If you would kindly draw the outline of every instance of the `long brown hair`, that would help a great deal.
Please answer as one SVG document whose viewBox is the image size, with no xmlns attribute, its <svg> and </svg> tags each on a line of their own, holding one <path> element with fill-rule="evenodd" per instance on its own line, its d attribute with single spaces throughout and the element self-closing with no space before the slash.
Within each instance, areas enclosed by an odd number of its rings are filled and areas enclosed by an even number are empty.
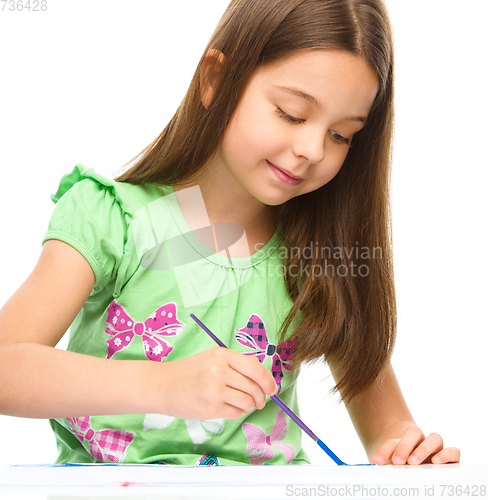
<svg viewBox="0 0 488 500">
<path fill-rule="evenodd" d="M 292 199 L 277 208 L 285 247 L 299 250 L 287 253 L 285 280 L 288 292 L 295 303 L 280 328 L 281 341 L 300 311 L 301 319 L 294 332 L 296 340 L 295 364 L 321 359 L 333 366 L 337 380 L 333 392 L 339 391 L 346 403 L 373 383 L 387 366 L 393 349 L 396 331 L 396 306 L 393 276 L 389 196 L 391 149 L 393 129 L 393 47 L 391 30 L 385 5 L 379 0 L 232 0 L 207 45 L 185 97 L 173 118 L 158 137 L 126 165 L 138 161 L 116 180 L 138 184 L 182 185 L 197 174 L 214 155 L 249 79 L 258 66 L 275 62 L 298 51 L 327 48 L 345 50 L 364 58 L 376 72 L 381 85 L 365 127 L 354 136 L 352 147 L 338 175 L 319 190 Z M 226 57 L 211 104 L 204 108 L 201 98 L 201 68 L 204 56 L 211 49 L 220 50 Z M 295 273 L 292 269 L 318 269 L 320 265 L 321 273 Z M 308 245 L 320 251 L 303 252 Z"/>
</svg>

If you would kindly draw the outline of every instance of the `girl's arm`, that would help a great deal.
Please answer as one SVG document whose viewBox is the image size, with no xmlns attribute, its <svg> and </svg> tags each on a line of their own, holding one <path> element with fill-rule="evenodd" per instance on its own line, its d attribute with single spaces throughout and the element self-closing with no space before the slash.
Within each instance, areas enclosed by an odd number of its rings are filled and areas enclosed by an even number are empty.
<svg viewBox="0 0 488 500">
<path fill-rule="evenodd" d="M 163 413 L 184 418 L 202 419 L 217 418 L 237 418 L 256 407 L 264 406 L 265 394 L 274 394 L 275 384 L 270 372 L 257 361 L 227 349 L 217 348 L 183 360 L 161 363 L 151 361 L 111 360 L 55 349 L 56 345 L 68 328 L 90 294 L 95 282 L 93 271 L 82 255 L 72 247 L 58 240 L 50 240 L 45 243 L 38 264 L 25 282 L 0 311 L 0 414 L 37 418 L 58 418 L 91 415 L 149 413 Z"/>
<path fill-rule="evenodd" d="M 461 452 L 456 448 L 444 448 L 442 439 L 439 434 L 433 433 L 426 438 L 415 422 L 406 404 L 391 364 L 389 364 L 384 377 L 367 389 L 346 406 L 353 423 L 370 461 L 379 465 L 390 463 L 397 465 L 409 464 L 414 465 L 426 462 L 440 463 L 459 462 Z"/>
<path fill-rule="evenodd" d="M 39 261 L 34 270 L 17 292 L 13 295 L 0 311 L 0 413 L 15 416 L 39 418 L 49 418 L 95 414 L 132 412 L 147 406 L 149 395 L 143 380 L 153 371 L 146 364 L 137 362 L 123 362 L 109 363 L 102 359 L 64 351 L 53 348 L 68 328 L 90 294 L 95 282 L 93 271 L 87 261 L 71 246 L 56 240 L 45 242 Z"/>
</svg>

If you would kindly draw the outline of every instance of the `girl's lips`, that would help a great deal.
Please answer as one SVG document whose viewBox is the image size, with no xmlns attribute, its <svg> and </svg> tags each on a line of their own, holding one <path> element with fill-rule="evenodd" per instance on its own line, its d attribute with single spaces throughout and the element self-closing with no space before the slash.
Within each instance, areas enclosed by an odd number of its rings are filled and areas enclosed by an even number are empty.
<svg viewBox="0 0 488 500">
<path fill-rule="evenodd" d="M 289 185 L 296 186 L 302 183 L 304 179 L 292 176 L 286 172 L 276 166 L 270 162 L 266 160 L 267 163 L 270 168 L 279 180 Z"/>
</svg>

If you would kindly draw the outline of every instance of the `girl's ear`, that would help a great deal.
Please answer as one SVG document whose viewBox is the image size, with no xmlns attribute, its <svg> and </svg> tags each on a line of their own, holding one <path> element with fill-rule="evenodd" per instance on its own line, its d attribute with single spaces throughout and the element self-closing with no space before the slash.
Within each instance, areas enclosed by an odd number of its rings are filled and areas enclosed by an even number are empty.
<svg viewBox="0 0 488 500">
<path fill-rule="evenodd" d="M 200 90 L 202 103 L 205 108 L 209 107 L 214 95 L 219 79 L 222 70 L 225 62 L 225 57 L 223 53 L 216 49 L 210 49 L 205 55 L 201 66 L 200 75 L 201 86 Z"/>
</svg>

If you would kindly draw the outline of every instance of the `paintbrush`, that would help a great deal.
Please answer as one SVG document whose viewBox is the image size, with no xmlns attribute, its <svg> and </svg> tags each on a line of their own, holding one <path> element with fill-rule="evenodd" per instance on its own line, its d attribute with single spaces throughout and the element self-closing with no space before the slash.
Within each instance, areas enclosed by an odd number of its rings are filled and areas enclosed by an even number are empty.
<svg viewBox="0 0 488 500">
<path fill-rule="evenodd" d="M 270 397 L 298 426 L 320 446 L 337 465 L 349 465 L 341 460 L 328 448 L 326 444 L 315 435 L 311 430 L 278 396 L 275 395 Z M 191 318 L 221 347 L 227 348 L 227 346 L 203 324 L 194 314 L 190 314 Z M 375 465 L 373 464 L 355 464 L 358 465 Z"/>
</svg>

